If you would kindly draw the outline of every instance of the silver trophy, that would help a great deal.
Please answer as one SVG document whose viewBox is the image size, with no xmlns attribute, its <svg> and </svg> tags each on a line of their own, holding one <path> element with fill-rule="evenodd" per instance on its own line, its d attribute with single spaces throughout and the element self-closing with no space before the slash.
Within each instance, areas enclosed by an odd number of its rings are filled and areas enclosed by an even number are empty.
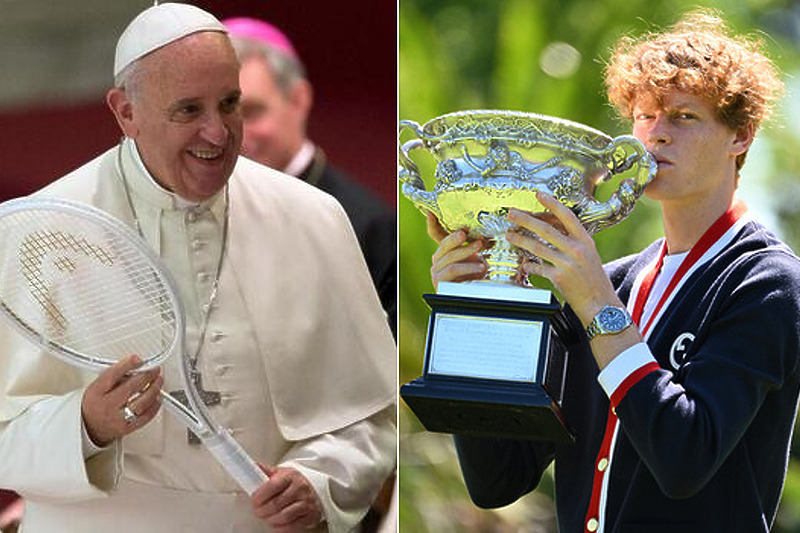
<svg viewBox="0 0 800 533">
<path fill-rule="evenodd" d="M 409 129 L 414 138 L 400 146 L 398 173 L 404 195 L 423 211 L 431 211 L 448 232 L 466 227 L 471 238 L 483 237 L 494 243 L 483 253 L 489 266 L 485 281 L 440 284 L 437 294 L 423 295 L 432 309 L 423 376 L 400 388 L 402 396 L 428 430 L 452 433 L 501 435 L 551 440 L 570 440 L 571 432 L 560 411 L 568 353 L 563 345 L 582 333 L 569 326 L 556 299 L 549 291 L 531 288 L 519 269 L 526 252 L 507 243 L 506 232 L 515 227 L 506 217 L 511 207 L 537 214 L 545 210 L 536 197 L 536 191 L 548 193 L 573 211 L 590 234 L 624 220 L 658 170 L 655 162 L 638 140 L 631 136 L 610 137 L 587 126 L 553 117 L 512 111 L 474 110 L 447 114 L 433 119 L 421 126 L 413 121 L 400 121 L 400 134 Z M 421 148 L 428 152 L 436 162 L 434 189 L 428 191 L 410 153 Z M 604 202 L 594 197 L 597 185 L 619 176 L 617 190 Z"/>
</svg>

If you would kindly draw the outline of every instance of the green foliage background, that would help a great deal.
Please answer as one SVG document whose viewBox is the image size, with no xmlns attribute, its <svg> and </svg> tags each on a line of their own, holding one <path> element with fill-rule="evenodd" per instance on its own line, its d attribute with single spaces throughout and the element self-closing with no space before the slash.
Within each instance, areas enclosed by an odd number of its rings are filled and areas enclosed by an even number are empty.
<svg viewBox="0 0 800 533">
<path fill-rule="evenodd" d="M 458 110 L 486 108 L 519 110 L 557 116 L 583 123 L 615 136 L 629 132 L 629 125 L 619 120 L 605 100 L 602 84 L 602 68 L 611 47 L 621 35 L 637 35 L 671 25 L 685 12 L 701 7 L 716 8 L 734 30 L 762 38 L 765 51 L 787 74 L 788 92 L 781 112 L 760 135 L 742 172 L 742 195 L 753 209 L 778 225 L 774 229 L 798 251 L 800 245 L 800 182 L 797 178 L 800 154 L 796 148 L 800 132 L 792 117 L 800 116 L 800 106 L 793 76 L 799 72 L 800 8 L 794 2 L 774 0 L 685 1 L 657 2 L 650 0 L 399 0 L 399 117 L 422 123 L 442 114 Z M 463 486 L 450 436 L 425 432 L 401 400 L 400 417 L 400 527 L 403 532 L 521 531 L 554 532 L 552 480 L 549 476 L 533 494 L 502 510 L 482 511 L 472 506 Z M 421 293 L 432 291 L 429 270 L 435 245 L 426 235 L 424 216 L 401 194 L 399 202 L 400 238 L 400 383 L 420 376 L 428 313 Z M 658 206 L 644 199 L 625 222 L 594 236 L 602 257 L 607 260 L 638 251 L 662 234 Z M 792 458 L 775 532 L 800 531 L 800 461 Z M 573 64 L 573 70 L 553 76 L 542 69 L 542 59 L 557 41 L 572 46 L 571 54 L 557 56 L 556 65 Z M 432 176 L 433 163 L 415 155 L 424 176 Z"/>
</svg>

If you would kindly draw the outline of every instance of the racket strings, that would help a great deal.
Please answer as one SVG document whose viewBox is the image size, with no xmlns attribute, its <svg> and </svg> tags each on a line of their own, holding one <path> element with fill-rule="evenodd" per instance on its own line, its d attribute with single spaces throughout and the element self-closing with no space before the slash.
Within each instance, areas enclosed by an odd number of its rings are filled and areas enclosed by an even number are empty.
<svg viewBox="0 0 800 533">
<path fill-rule="evenodd" d="M 0 276 L 0 302 L 30 329 L 71 351 L 116 360 L 135 352 L 145 359 L 159 355 L 172 348 L 176 334 L 177 320 L 169 289 L 140 250 L 111 231 L 73 215 L 51 211 L 32 212 L 28 211 L 5 216 L 0 222 L 0 231 L 4 236 L 3 270 Z"/>
</svg>

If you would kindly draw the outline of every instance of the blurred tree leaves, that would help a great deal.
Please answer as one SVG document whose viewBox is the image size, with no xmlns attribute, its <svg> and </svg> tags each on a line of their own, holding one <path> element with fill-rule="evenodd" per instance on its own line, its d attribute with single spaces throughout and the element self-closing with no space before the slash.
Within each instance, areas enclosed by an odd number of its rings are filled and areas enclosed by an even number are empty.
<svg viewBox="0 0 800 533">
<path fill-rule="evenodd" d="M 557 116 L 589 125 L 613 136 L 629 133 L 629 126 L 617 118 L 605 99 L 601 73 L 611 47 L 623 34 L 638 35 L 672 25 L 681 14 L 701 6 L 717 9 L 735 31 L 762 37 L 765 51 L 787 74 L 799 73 L 798 46 L 800 42 L 800 6 L 788 0 L 753 0 L 652 2 L 645 0 L 501 0 L 399 0 L 399 118 L 423 123 L 441 114 L 466 109 L 511 109 Z M 471 504 L 462 483 L 450 437 L 426 433 L 401 401 L 400 472 L 401 531 L 416 532 L 503 531 L 554 531 L 551 479 L 519 503 L 498 511 L 480 511 Z M 742 180 L 758 190 L 766 202 L 753 208 L 775 217 L 780 235 L 796 249 L 800 249 L 800 153 L 798 146 L 800 105 L 792 77 L 783 108 L 771 125 L 761 133 L 743 173 Z M 426 234 L 425 217 L 402 195 L 399 201 L 400 237 L 400 377 L 402 384 L 420 375 L 427 327 L 428 310 L 420 295 L 432 291 L 429 271 L 435 244 Z M 656 203 L 643 199 L 625 222 L 594 236 L 604 261 L 636 252 L 661 235 L 660 215 Z M 775 531 L 800 531 L 800 466 L 793 458 Z M 431 189 L 433 162 L 422 151 L 413 156 Z"/>
</svg>

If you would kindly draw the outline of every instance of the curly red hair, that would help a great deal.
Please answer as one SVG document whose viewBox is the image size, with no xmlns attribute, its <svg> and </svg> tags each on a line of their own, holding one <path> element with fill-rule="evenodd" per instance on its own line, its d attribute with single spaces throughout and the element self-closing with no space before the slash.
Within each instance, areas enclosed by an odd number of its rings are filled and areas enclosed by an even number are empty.
<svg viewBox="0 0 800 533">
<path fill-rule="evenodd" d="M 732 36 L 725 22 L 712 11 L 694 11 L 684 16 L 680 21 L 667 31 L 648 34 L 636 39 L 624 37 L 616 44 L 605 70 L 605 80 L 609 100 L 623 116 L 630 119 L 636 98 L 643 94 L 654 96 L 660 103 L 668 91 L 675 90 L 709 98 L 715 104 L 718 119 L 734 130 L 750 126 L 756 131 L 769 116 L 773 107 L 783 93 L 783 83 L 771 61 L 759 51 L 761 42 L 739 36 Z M 737 170 L 744 163 L 744 153 L 737 162 Z"/>
</svg>

